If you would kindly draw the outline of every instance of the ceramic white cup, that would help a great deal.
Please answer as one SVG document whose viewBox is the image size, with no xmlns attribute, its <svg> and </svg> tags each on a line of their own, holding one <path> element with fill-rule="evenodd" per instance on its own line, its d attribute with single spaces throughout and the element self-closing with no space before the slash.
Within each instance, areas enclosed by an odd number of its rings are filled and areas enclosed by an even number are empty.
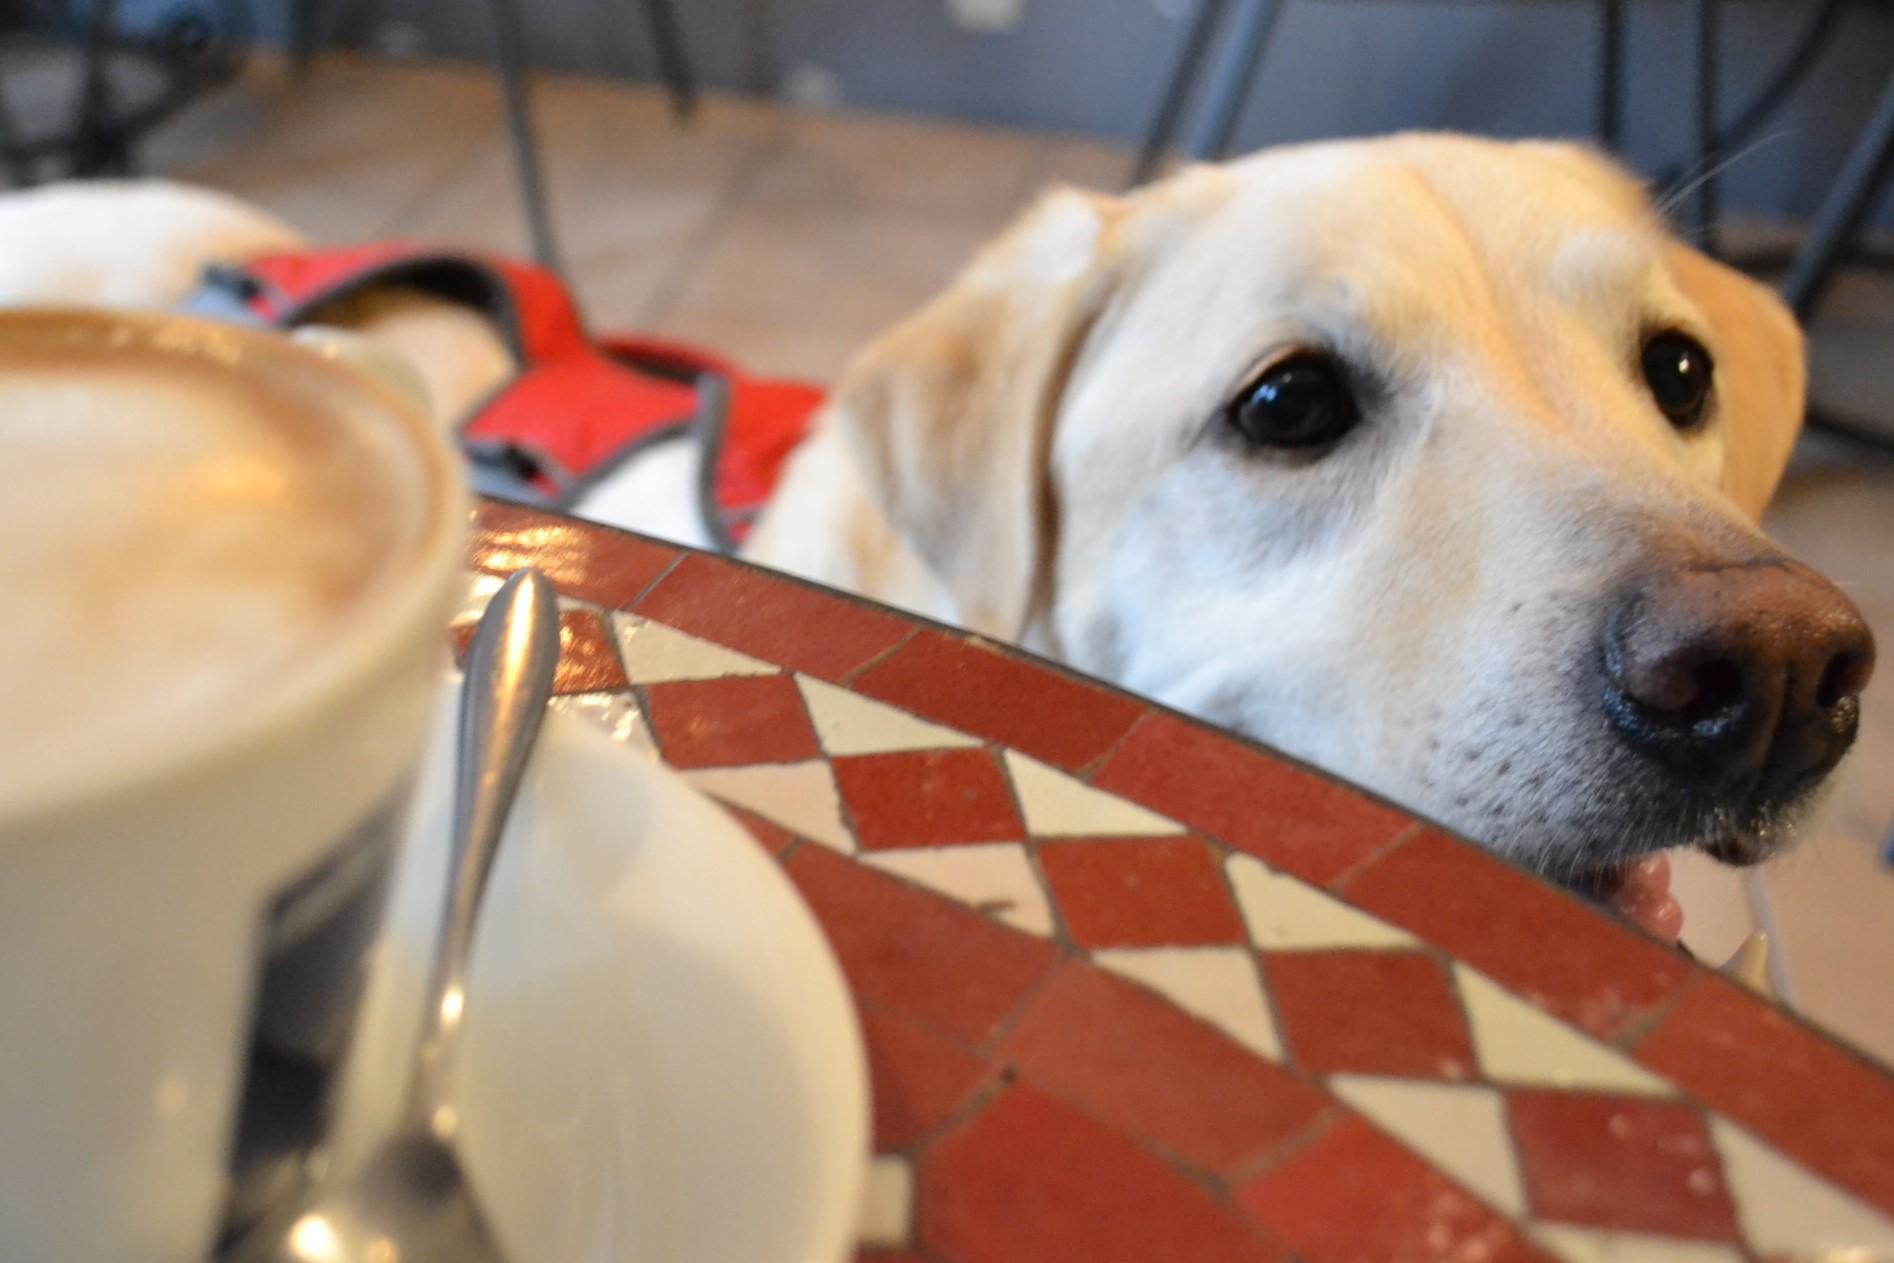
<svg viewBox="0 0 1894 1263">
<path fill-rule="evenodd" d="M 299 346 L 274 335 L 169 316 L 46 311 L 0 314 L 0 390 L 26 350 L 56 342 L 86 371 L 140 355 L 193 381 L 240 381 L 316 435 L 329 420 L 370 436 L 361 463 L 400 504 L 374 542 L 378 568 L 318 636 L 231 701 L 176 717 L 158 732 L 117 732 L 108 706 L 87 735 L 88 752 L 11 778 L 4 766 L 33 766 L 31 735 L 0 751 L 0 1258 L 10 1263 L 203 1263 L 243 1189 L 237 1175 L 276 1171 L 304 1145 L 351 1028 L 362 958 L 374 929 L 443 654 L 445 620 L 460 573 L 468 511 L 457 458 L 419 403 L 341 341 Z M 42 540 L 14 519 L 15 576 L 4 602 L 36 601 L 61 580 L 27 564 Z M 30 413 L 39 397 L 28 373 L 0 403 Z M 153 557 L 177 565 L 162 539 L 148 540 Z M 0 462 L 7 458 L 7 419 L 0 415 Z"/>
</svg>

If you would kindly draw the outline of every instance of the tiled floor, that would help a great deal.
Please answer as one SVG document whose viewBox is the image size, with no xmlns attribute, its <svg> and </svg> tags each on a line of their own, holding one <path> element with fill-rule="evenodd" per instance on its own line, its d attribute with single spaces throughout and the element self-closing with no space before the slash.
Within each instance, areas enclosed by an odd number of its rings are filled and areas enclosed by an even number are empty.
<svg viewBox="0 0 1894 1263">
<path fill-rule="evenodd" d="M 698 339 L 760 371 L 831 380 L 860 345 L 929 296 L 1040 187 L 1061 180 L 1109 188 L 1123 171 L 1123 153 L 1092 141 L 912 120 L 798 115 L 740 99 L 712 98 L 691 128 L 676 129 L 655 92 L 588 81 L 545 81 L 538 96 L 554 209 L 570 270 L 588 314 L 599 328 L 634 328 Z M 202 181 L 251 199 L 327 242 L 416 234 L 502 250 L 523 251 L 525 240 L 494 90 L 480 73 L 333 59 L 302 84 L 269 67 L 191 113 L 150 145 L 147 163 L 154 172 Z M 1692 872 L 1692 942 L 1707 954 L 1726 954 L 1758 918 L 1776 933 L 1778 980 L 1796 1006 L 1884 1058 L 1894 1061 L 1894 876 L 1875 857 L 1894 810 L 1894 669 L 1883 670 L 1870 692 L 1861 747 L 1797 853 L 1757 876 Z M 1786 485 L 1769 525 L 1785 542 L 1843 583 L 1894 649 L 1894 466 L 1855 463 L 1811 446 Z"/>
</svg>

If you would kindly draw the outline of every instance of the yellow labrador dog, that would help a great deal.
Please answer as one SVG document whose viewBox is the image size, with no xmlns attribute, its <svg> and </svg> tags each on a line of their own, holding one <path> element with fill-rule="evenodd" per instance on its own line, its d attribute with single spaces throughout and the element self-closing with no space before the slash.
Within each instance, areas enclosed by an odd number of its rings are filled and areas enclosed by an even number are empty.
<svg viewBox="0 0 1894 1263">
<path fill-rule="evenodd" d="M 1773 293 L 1670 239 L 1637 184 L 1591 152 L 1570 146 L 1412 135 L 1272 150 L 1226 166 L 1195 168 L 1125 199 L 1055 193 L 980 257 L 941 298 L 866 351 L 841 384 L 820 431 L 798 454 L 753 546 L 770 563 L 1017 641 L 1358 781 L 1529 865 L 1614 901 L 1647 928 L 1674 937 L 1680 917 L 1653 852 L 1691 845 L 1734 864 L 1760 861 L 1851 743 L 1875 648 L 1860 615 L 1837 589 L 1772 546 L 1754 525 L 1784 469 L 1803 411 L 1801 334 Z"/>
<path fill-rule="evenodd" d="M 792 463 L 749 548 L 754 559 L 1019 643 L 1305 758 L 1616 905 L 1646 928 L 1675 937 L 1679 915 L 1654 852 L 1688 845 L 1735 864 L 1762 860 L 1850 744 L 1874 646 L 1861 617 L 1833 586 L 1780 553 L 1754 525 L 1787 461 L 1803 410 L 1801 335 L 1772 293 L 1670 239 L 1638 185 L 1592 152 L 1566 145 L 1407 135 L 1273 150 L 1221 167 L 1196 167 L 1121 199 L 1060 191 L 1041 202 L 928 307 L 864 351 Z M 201 263 L 282 245 L 287 231 L 214 196 L 159 185 L 32 195 L 1 206 L 0 300 L 108 297 L 158 303 L 179 299 Z M 464 314 L 400 296 L 338 315 L 411 353 L 450 416 L 507 370 L 504 352 Z M 660 452 L 594 488 L 581 512 L 690 541 L 688 451 Z M 130 297 L 83 282 L 75 199 L 113 223 L 114 249 L 163 279 Z M 132 218 L 122 200 L 143 197 L 171 209 Z"/>
</svg>

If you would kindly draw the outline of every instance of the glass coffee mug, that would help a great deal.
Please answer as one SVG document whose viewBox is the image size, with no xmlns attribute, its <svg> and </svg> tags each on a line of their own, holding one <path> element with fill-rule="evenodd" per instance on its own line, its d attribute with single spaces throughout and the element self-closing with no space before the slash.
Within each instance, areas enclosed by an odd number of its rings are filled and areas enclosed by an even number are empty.
<svg viewBox="0 0 1894 1263">
<path fill-rule="evenodd" d="M 446 616 L 460 571 L 467 510 L 457 457 L 416 400 L 336 343 L 299 347 L 277 336 L 170 316 L 47 311 L 0 314 L 0 1214 L 0 1258 L 12 1263 L 83 1260 L 202 1263 L 225 1224 L 265 1202 L 318 1140 L 361 990 L 361 978 L 436 685 Z"/>
</svg>

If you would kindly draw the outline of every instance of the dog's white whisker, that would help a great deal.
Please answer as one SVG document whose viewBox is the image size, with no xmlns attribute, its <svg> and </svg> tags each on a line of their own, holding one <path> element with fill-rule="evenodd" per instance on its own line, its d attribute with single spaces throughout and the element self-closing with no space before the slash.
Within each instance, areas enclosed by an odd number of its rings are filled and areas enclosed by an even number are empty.
<svg viewBox="0 0 1894 1263">
<path fill-rule="evenodd" d="M 1766 146 L 1795 135 L 1796 128 L 1781 128 L 1764 135 L 1705 169 L 1698 171 L 1688 171 L 1681 177 L 1682 183 L 1655 199 L 1653 209 L 1659 220 L 1668 220 L 1671 213 L 1688 197 L 1709 180 L 1715 179 Z"/>
</svg>

